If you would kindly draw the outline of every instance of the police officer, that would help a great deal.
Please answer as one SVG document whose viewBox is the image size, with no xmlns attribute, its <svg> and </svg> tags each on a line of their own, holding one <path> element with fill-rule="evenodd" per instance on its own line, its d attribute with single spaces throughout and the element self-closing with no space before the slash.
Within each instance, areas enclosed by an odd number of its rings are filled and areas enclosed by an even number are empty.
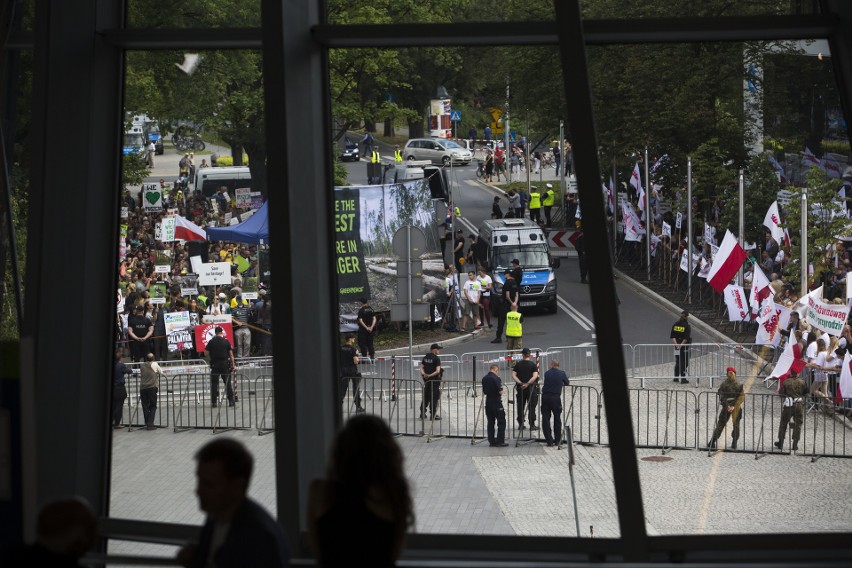
<svg viewBox="0 0 852 568">
<path fill-rule="evenodd" d="M 708 448 L 716 448 L 717 442 L 729 418 L 732 418 L 733 425 L 731 449 L 736 449 L 739 436 L 739 428 L 742 417 L 742 407 L 745 396 L 743 386 L 736 381 L 736 368 L 728 367 L 726 372 L 727 378 L 720 386 L 717 392 L 720 407 L 720 411 L 714 432 L 708 443 Z"/>
<path fill-rule="evenodd" d="M 216 407 L 218 403 L 218 385 L 220 378 L 225 382 L 226 396 L 231 407 L 235 405 L 234 395 L 230 377 L 231 370 L 235 367 L 233 351 L 230 342 L 223 337 L 223 328 L 217 326 L 214 331 L 215 335 L 207 344 L 205 349 L 210 360 L 211 370 L 210 380 L 211 384 L 211 406 Z"/>
<path fill-rule="evenodd" d="M 439 353 L 442 348 L 439 344 L 435 343 L 430 346 L 430 352 L 423 357 L 420 364 L 420 372 L 424 382 L 423 395 L 423 399 L 420 406 L 420 420 L 426 419 L 426 409 L 431 407 L 431 414 L 432 420 L 441 420 L 441 418 L 437 413 L 437 405 L 440 399 L 440 386 L 443 373 Z"/>
<path fill-rule="evenodd" d="M 538 191 L 537 186 L 531 186 L 529 196 L 529 205 L 530 219 L 537 224 L 541 221 L 540 217 L 541 207 L 541 193 Z"/>
<path fill-rule="evenodd" d="M 501 380 L 498 374 L 499 366 L 495 364 L 490 366 L 489 371 L 482 379 L 482 383 L 483 393 L 485 397 L 485 408 L 488 440 L 491 447 L 505 447 L 509 445 L 505 441 L 505 432 L 506 422 L 505 411 L 502 402 L 503 388 Z M 497 433 L 495 437 L 495 421 L 497 426 Z"/>
<path fill-rule="evenodd" d="M 360 352 L 362 357 L 370 357 L 371 362 L 375 358 L 374 338 L 377 319 L 373 310 L 370 306 L 366 298 L 361 298 L 360 301 L 361 306 L 357 314 L 358 332 L 358 341 Z"/>
<path fill-rule="evenodd" d="M 544 209 L 545 223 L 547 228 L 551 228 L 552 224 L 551 214 L 555 201 L 555 192 L 551 183 L 547 183 L 545 192 L 542 203 Z"/>
<path fill-rule="evenodd" d="M 670 334 L 671 340 L 675 347 L 675 355 L 674 382 L 683 384 L 690 383 L 686 377 L 688 372 L 689 358 L 688 346 L 691 341 L 691 328 L 688 322 L 688 311 L 685 310 L 681 312 L 681 318 L 672 326 Z"/>
<path fill-rule="evenodd" d="M 538 383 L 539 374 L 537 364 L 531 360 L 531 352 L 527 347 L 521 350 L 522 360 L 517 362 L 513 368 L 512 377 L 516 385 L 516 401 L 517 419 L 519 430 L 524 431 L 524 409 L 527 408 L 529 421 L 531 430 L 538 430 L 535 421 L 538 398 Z"/>
<path fill-rule="evenodd" d="M 523 333 L 522 324 L 523 320 L 523 316 L 518 310 L 517 304 L 512 304 L 509 311 L 505 314 L 507 345 L 506 349 L 509 351 L 520 349 L 523 347 L 522 337 Z"/>
<path fill-rule="evenodd" d="M 803 418 L 803 397 L 807 392 L 807 388 L 804 382 L 795 370 L 791 370 L 789 378 L 784 381 L 780 388 L 779 393 L 783 401 L 783 407 L 779 424 L 778 441 L 774 444 L 777 449 L 782 450 L 788 424 L 792 417 L 794 421 L 792 450 L 797 452 Z"/>
<path fill-rule="evenodd" d="M 394 161 L 397 163 L 401 163 L 403 160 L 402 153 L 398 145 L 395 145 L 394 150 Z"/>
<path fill-rule="evenodd" d="M 542 424 L 544 436 L 548 447 L 560 446 L 562 429 L 562 408 L 561 397 L 563 386 L 569 386 L 569 380 L 567 374 L 559 368 L 559 360 L 550 360 L 549 369 L 545 374 L 541 390 L 542 396 L 541 408 L 542 412 Z M 550 419 L 552 414 L 554 430 L 552 434 Z"/>
<path fill-rule="evenodd" d="M 345 344 L 341 347 L 339 356 L 340 368 L 340 402 L 342 403 L 346 396 L 350 381 L 351 381 L 354 394 L 354 401 L 356 408 L 356 413 L 362 413 L 366 411 L 361 405 L 360 385 L 361 375 L 357 367 L 359 360 L 354 344 L 355 338 L 354 334 L 348 334 L 345 340 Z"/>
</svg>

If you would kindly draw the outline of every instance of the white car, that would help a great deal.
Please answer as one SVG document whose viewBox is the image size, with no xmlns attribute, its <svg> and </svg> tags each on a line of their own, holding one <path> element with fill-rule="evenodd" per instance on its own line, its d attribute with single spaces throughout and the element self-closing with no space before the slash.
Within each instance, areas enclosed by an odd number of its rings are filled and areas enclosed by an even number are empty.
<svg viewBox="0 0 852 568">
<path fill-rule="evenodd" d="M 419 138 L 412 139 L 407 142 L 403 151 L 403 155 L 406 160 L 428 160 L 433 163 L 440 164 L 447 166 L 451 164 L 459 164 L 466 165 L 470 163 L 473 157 L 472 153 L 455 142 L 448 140 L 433 138 Z"/>
</svg>

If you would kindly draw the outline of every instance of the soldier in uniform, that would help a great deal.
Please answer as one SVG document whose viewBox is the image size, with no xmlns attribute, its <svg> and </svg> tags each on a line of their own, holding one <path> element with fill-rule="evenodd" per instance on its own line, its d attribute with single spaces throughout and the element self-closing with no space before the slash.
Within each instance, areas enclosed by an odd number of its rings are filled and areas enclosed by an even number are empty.
<svg viewBox="0 0 852 568">
<path fill-rule="evenodd" d="M 800 378 L 795 370 L 790 370 L 790 378 L 784 381 L 780 388 L 779 393 L 783 400 L 783 407 L 779 424 L 778 441 L 774 444 L 777 449 L 782 450 L 788 424 L 792 416 L 794 422 L 792 450 L 797 452 L 803 418 L 803 396 L 808 392 L 804 381 Z"/>
<path fill-rule="evenodd" d="M 354 334 L 350 334 L 346 336 L 345 344 L 340 348 L 340 384 L 339 382 L 340 402 L 342 403 L 346 396 L 350 381 L 351 381 L 354 394 L 354 401 L 356 408 L 356 413 L 362 413 L 366 411 L 361 405 L 360 387 L 361 375 L 358 369 L 359 359 L 357 352 L 354 346 L 355 338 Z"/>
<path fill-rule="evenodd" d="M 736 369 L 732 367 L 727 367 L 727 378 L 720 386 L 717 392 L 720 407 L 720 411 L 714 432 L 708 443 L 708 448 L 715 448 L 729 418 L 731 418 L 733 423 L 731 448 L 736 449 L 740 431 L 739 428 L 742 417 L 742 407 L 745 396 L 743 386 L 736 381 Z"/>
<path fill-rule="evenodd" d="M 691 328 L 688 322 L 689 313 L 685 310 L 681 312 L 681 317 L 672 327 L 670 335 L 671 340 L 675 347 L 675 355 L 674 382 L 684 384 L 689 382 L 686 377 L 688 372 L 689 356 L 688 346 L 691 341 Z"/>
<path fill-rule="evenodd" d="M 505 441 L 505 434 L 506 422 L 505 411 L 502 402 L 503 388 L 501 380 L 498 374 L 499 365 L 491 365 L 489 369 L 489 373 L 482 378 L 482 383 L 483 393 L 485 397 L 485 408 L 487 428 L 487 435 L 490 447 L 505 447 L 509 445 Z M 495 421 L 497 426 L 497 432 L 495 437 Z"/>
</svg>

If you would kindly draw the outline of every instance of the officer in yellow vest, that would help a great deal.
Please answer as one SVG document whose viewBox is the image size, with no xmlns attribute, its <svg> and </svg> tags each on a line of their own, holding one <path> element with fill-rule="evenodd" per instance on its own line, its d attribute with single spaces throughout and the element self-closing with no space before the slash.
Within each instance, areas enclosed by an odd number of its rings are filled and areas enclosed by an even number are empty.
<svg viewBox="0 0 852 568">
<path fill-rule="evenodd" d="M 546 228 L 550 228 L 552 226 L 551 211 L 555 203 L 555 192 L 551 183 L 547 183 L 543 201 Z"/>
<path fill-rule="evenodd" d="M 394 149 L 394 161 L 400 164 L 403 160 L 402 153 L 398 145 L 396 145 Z"/>
<path fill-rule="evenodd" d="M 376 164 L 380 164 L 381 162 L 381 157 L 378 148 L 378 146 L 374 146 L 372 149 L 371 156 L 371 163 Z"/>
<path fill-rule="evenodd" d="M 529 203 L 530 219 L 536 223 L 540 223 L 541 199 L 541 195 L 536 186 L 531 186 L 529 196 Z"/>
<path fill-rule="evenodd" d="M 506 324 L 505 332 L 507 337 L 507 350 L 517 350 L 522 348 L 522 328 L 523 316 L 518 310 L 517 304 L 512 304 L 510 310 L 505 316 Z"/>
<path fill-rule="evenodd" d="M 381 183 L 382 174 L 381 169 L 381 156 L 378 149 L 378 146 L 373 146 L 371 153 L 370 162 L 368 166 L 368 183 L 373 184 L 377 184 Z"/>
</svg>

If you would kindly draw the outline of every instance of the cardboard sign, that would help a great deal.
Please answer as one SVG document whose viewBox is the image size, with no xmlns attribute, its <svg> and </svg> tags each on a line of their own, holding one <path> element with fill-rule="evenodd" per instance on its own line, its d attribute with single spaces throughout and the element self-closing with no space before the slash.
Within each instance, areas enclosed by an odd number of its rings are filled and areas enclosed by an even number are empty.
<svg viewBox="0 0 852 568">
<path fill-rule="evenodd" d="M 150 303 L 156 305 L 160 305 L 165 304 L 166 300 L 167 292 L 167 285 L 164 283 L 154 283 L 149 285 Z"/>
<path fill-rule="evenodd" d="M 663 221 L 662 226 L 662 233 L 661 231 L 662 236 L 666 236 L 671 237 L 672 235 L 671 226 L 667 222 Z"/>
<path fill-rule="evenodd" d="M 220 326 L 223 330 L 223 337 L 228 340 L 232 347 L 234 346 L 232 324 L 230 323 L 219 323 L 215 324 L 203 324 L 195 326 L 194 330 L 196 343 L 198 351 L 206 350 L 207 343 L 215 337 L 215 328 Z"/>
<path fill-rule="evenodd" d="M 233 215 L 231 212 L 227 212 L 224 216 L 224 222 L 229 225 L 232 219 Z"/>
<path fill-rule="evenodd" d="M 249 209 L 251 206 L 252 197 L 251 196 L 251 188 L 236 188 L 235 193 L 236 207 L 243 209 Z"/>
<path fill-rule="evenodd" d="M 142 187 L 142 196 L 143 207 L 146 213 L 162 212 L 163 208 L 163 197 L 162 190 L 158 184 L 144 184 Z"/>
<path fill-rule="evenodd" d="M 198 295 L 198 291 L 196 287 L 181 287 L 181 296 L 194 296 Z"/>
<path fill-rule="evenodd" d="M 121 218 L 124 219 L 128 218 L 129 216 L 129 208 L 127 207 L 121 207 Z"/>
<path fill-rule="evenodd" d="M 170 265 L 155 265 L 154 270 L 155 273 L 160 274 L 168 274 L 170 271 Z"/>
<path fill-rule="evenodd" d="M 252 210 L 256 210 L 260 208 L 263 204 L 262 192 L 253 192 L 249 195 L 251 195 L 251 202 L 250 207 Z"/>
<path fill-rule="evenodd" d="M 158 240 L 162 242 L 173 242 L 175 239 L 175 232 L 176 220 L 174 216 L 165 216 L 158 224 L 160 227 L 160 236 Z"/>
<path fill-rule="evenodd" d="M 216 315 L 210 314 L 206 314 L 202 316 L 202 322 L 206 324 L 208 323 L 213 324 L 232 324 L 232 316 L 229 314 Z"/>
<path fill-rule="evenodd" d="M 678 212 L 676 216 L 675 226 L 679 231 L 682 227 L 683 216 L 681 212 Z"/>
<path fill-rule="evenodd" d="M 220 262 L 218 263 L 204 263 L 200 265 L 200 270 L 198 270 L 198 284 L 202 286 L 231 285 L 231 276 L 230 263 L 226 262 Z"/>
</svg>

